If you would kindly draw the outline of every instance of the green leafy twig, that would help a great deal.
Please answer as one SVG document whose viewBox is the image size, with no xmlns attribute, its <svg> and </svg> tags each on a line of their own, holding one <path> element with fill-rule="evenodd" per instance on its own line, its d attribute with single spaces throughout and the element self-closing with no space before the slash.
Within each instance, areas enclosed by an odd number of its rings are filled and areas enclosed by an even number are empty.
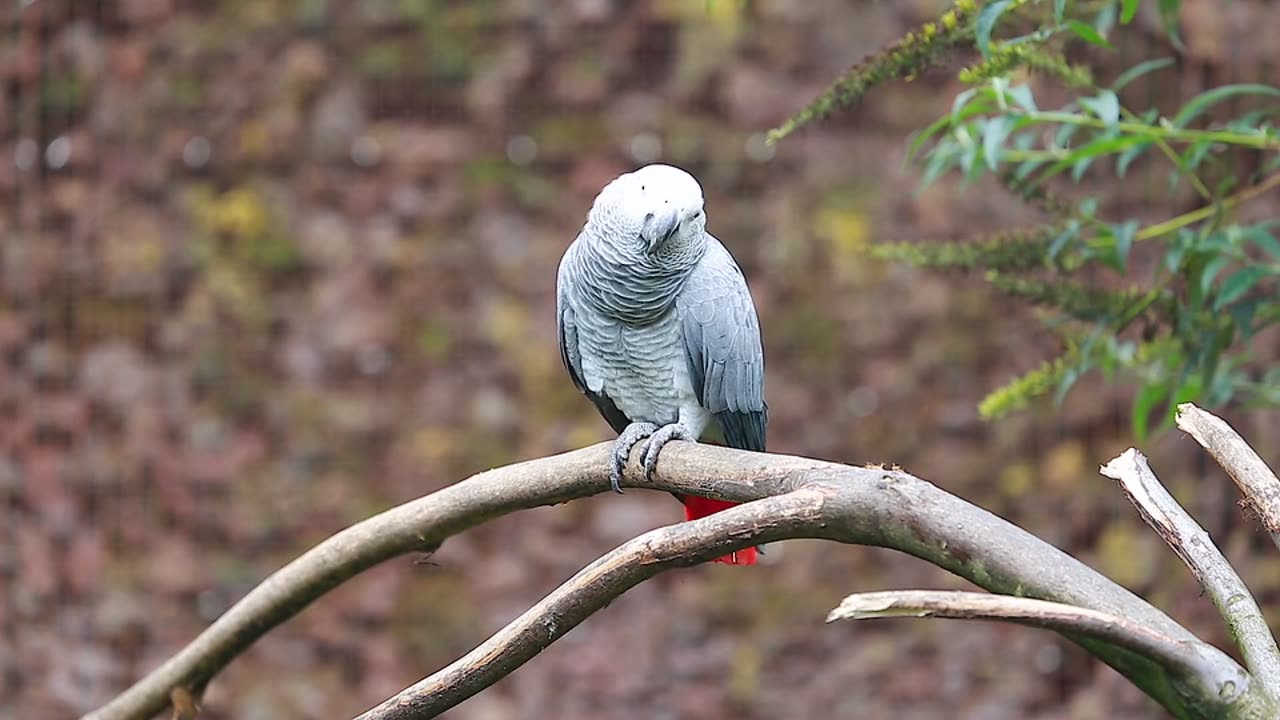
<svg viewBox="0 0 1280 720">
<path fill-rule="evenodd" d="M 1195 143 L 1207 142 L 1228 144 L 1260 150 L 1280 150 L 1280 137 L 1262 133 L 1252 134 L 1226 130 L 1201 130 L 1128 121 L 1110 122 L 1086 115 L 1059 111 L 1031 111 L 1010 107 L 1007 111 L 1010 116 L 1040 122 L 1113 130 L 1138 136 L 1164 139 L 1176 142 Z"/>
<path fill-rule="evenodd" d="M 958 242 L 916 242 L 879 243 L 871 246 L 868 251 L 871 256 L 881 260 L 906 262 L 920 267 L 949 268 L 969 270 L 979 268 L 1007 271 L 1027 270 L 1047 267 L 1047 247 L 1061 230 L 1057 223 L 1029 228 L 1012 230 Z"/>
<path fill-rule="evenodd" d="M 1212 204 L 1142 229 L 1135 234 L 1135 240 L 1146 240 L 1162 236 L 1207 219 L 1226 210 L 1232 209 L 1280 185 L 1280 173 L 1275 173 L 1262 182 Z"/>
<path fill-rule="evenodd" d="M 1132 320 L 1131 310 L 1136 307 L 1148 308 L 1155 299 L 1148 299 L 1148 293 L 1137 289 L 1117 290 L 1084 287 L 1077 284 L 1058 280 L 1049 281 L 1029 278 L 1013 277 L 996 272 L 988 272 L 986 279 L 995 287 L 1007 293 L 1027 300 L 1035 304 L 1056 309 L 1076 319 L 1088 322 L 1102 322 L 1124 318 L 1126 324 Z"/>
<path fill-rule="evenodd" d="M 1069 373 L 1073 372 L 1081 358 L 1078 347 L 1073 345 L 1068 347 L 1061 355 L 1050 361 L 1046 361 L 1036 368 L 1009 382 L 988 394 L 979 404 L 978 410 L 981 417 L 988 420 L 997 419 L 1017 410 L 1025 409 L 1035 399 L 1047 394 L 1060 386 Z"/>
<path fill-rule="evenodd" d="M 1061 53 L 1027 43 L 1017 44 L 1002 44 L 992 48 L 989 56 L 975 65 L 962 69 L 958 75 L 959 81 L 972 85 L 1007 75 L 1015 69 L 1024 68 L 1055 78 L 1068 87 L 1076 88 L 1093 87 L 1092 73 L 1088 67 L 1071 64 Z"/>
<path fill-rule="evenodd" d="M 857 101 L 870 89 L 892 78 L 911 77 L 928 67 L 940 62 L 948 51 L 956 46 L 973 39 L 974 31 L 972 19 L 978 8 L 977 0 L 960 0 L 937 21 L 927 23 L 881 51 L 856 64 L 836 80 L 831 87 L 799 112 L 768 133 L 767 140 L 770 144 L 776 143 L 804 125 L 826 116 L 839 106 L 847 106 Z"/>
</svg>

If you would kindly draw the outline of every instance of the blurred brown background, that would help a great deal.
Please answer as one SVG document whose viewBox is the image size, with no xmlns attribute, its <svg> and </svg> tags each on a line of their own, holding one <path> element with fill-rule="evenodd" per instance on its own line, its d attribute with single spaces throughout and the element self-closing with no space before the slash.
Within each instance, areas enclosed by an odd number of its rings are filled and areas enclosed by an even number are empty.
<svg viewBox="0 0 1280 720">
<path fill-rule="evenodd" d="M 608 427 L 573 389 L 557 359 L 553 312 L 554 269 L 598 189 L 614 175 L 655 159 L 686 167 L 704 183 L 710 227 L 733 250 L 748 275 L 764 324 L 773 450 L 852 462 L 896 462 L 1064 547 L 1221 644 L 1222 624 L 1185 571 L 1095 469 L 1129 442 L 1127 392 L 1087 380 L 1059 413 L 1047 407 L 991 425 L 976 418 L 975 402 L 1058 347 L 1038 319 L 969 277 L 930 274 L 862 259 L 857 250 L 876 240 L 955 237 L 1036 219 L 999 190 L 940 184 L 917 194 L 918 173 L 903 165 L 907 135 L 945 111 L 957 87 L 953 66 L 875 91 L 858 107 L 769 149 L 761 134 L 804 104 L 843 68 L 943 9 L 944 2 L 499 0 L 23 0 L 0 9 L 0 581 L 0 717 L 67 718 L 95 707 L 176 650 L 266 575 L 336 529 L 482 469 L 604 440 Z M 499 685 L 448 714 L 449 718 L 1158 718 L 1162 713 L 1116 674 L 1052 634 L 994 625 L 912 620 L 824 627 L 822 617 L 849 591 L 966 585 L 912 558 L 880 550 L 799 541 L 776 545 L 757 569 L 705 566 L 668 574 L 635 589 Z M 208 718 L 346 718 L 454 659 L 595 557 L 636 533 L 682 517 L 669 496 L 633 491 L 505 517 L 448 542 L 427 564 L 399 558 L 347 584 L 268 636 L 217 678 L 206 695 Z M 1280 15 L 1264 2 L 1185 1 L 1186 54 L 1154 93 L 1176 98 L 1210 84 L 1267 77 L 1280 59 Z M 1233 508 L 1233 488 L 1184 438 L 1170 434 L 1145 445 L 1155 468 L 1224 546 L 1275 618 L 1280 609 L 1280 561 Z M 1227 414 L 1270 461 L 1280 457 L 1280 419 L 1274 411 Z M 1170 48 L 1150 24 L 1103 63 L 1110 73 Z M 1130 210 L 1168 203 L 1162 176 L 1107 195 Z"/>
</svg>

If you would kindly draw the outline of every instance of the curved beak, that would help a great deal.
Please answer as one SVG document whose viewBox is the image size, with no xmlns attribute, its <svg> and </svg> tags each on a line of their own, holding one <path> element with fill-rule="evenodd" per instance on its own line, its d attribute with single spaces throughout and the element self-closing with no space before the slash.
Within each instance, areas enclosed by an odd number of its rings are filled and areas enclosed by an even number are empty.
<svg viewBox="0 0 1280 720">
<path fill-rule="evenodd" d="M 661 212 L 650 217 L 647 221 L 643 233 L 647 243 L 648 252 L 652 254 L 678 230 L 680 223 L 679 213 L 673 208 L 668 207 Z"/>
</svg>

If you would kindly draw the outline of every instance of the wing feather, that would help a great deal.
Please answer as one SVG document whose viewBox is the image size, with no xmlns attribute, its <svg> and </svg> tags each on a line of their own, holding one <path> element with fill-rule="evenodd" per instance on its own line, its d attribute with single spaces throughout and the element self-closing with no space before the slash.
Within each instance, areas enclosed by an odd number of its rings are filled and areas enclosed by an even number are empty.
<svg viewBox="0 0 1280 720">
<path fill-rule="evenodd" d="M 764 358 L 758 319 L 744 276 L 729 252 L 715 238 L 708 236 L 707 254 L 688 279 L 676 303 L 681 319 L 687 360 L 693 386 L 700 403 L 716 417 L 729 446 L 762 452 L 765 448 L 767 408 L 763 395 Z"/>
<path fill-rule="evenodd" d="M 630 423 L 630 419 L 624 414 L 608 396 L 591 391 L 586 382 L 576 328 L 575 315 L 569 295 L 569 291 L 572 281 L 566 268 L 569 255 L 567 252 L 559 270 L 557 286 L 557 335 L 561 358 L 575 387 L 591 401 L 615 432 L 621 433 Z"/>
</svg>

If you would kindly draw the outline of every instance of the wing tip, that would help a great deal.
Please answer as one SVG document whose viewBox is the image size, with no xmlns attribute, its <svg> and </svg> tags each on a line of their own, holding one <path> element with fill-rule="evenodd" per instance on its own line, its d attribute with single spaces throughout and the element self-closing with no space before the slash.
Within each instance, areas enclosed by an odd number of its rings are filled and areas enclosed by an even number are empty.
<svg viewBox="0 0 1280 720">
<path fill-rule="evenodd" d="M 751 451 L 764 452 L 766 447 L 767 407 L 759 411 L 737 412 L 725 412 L 717 413 L 716 417 L 719 421 L 727 444 L 731 447 Z"/>
</svg>

